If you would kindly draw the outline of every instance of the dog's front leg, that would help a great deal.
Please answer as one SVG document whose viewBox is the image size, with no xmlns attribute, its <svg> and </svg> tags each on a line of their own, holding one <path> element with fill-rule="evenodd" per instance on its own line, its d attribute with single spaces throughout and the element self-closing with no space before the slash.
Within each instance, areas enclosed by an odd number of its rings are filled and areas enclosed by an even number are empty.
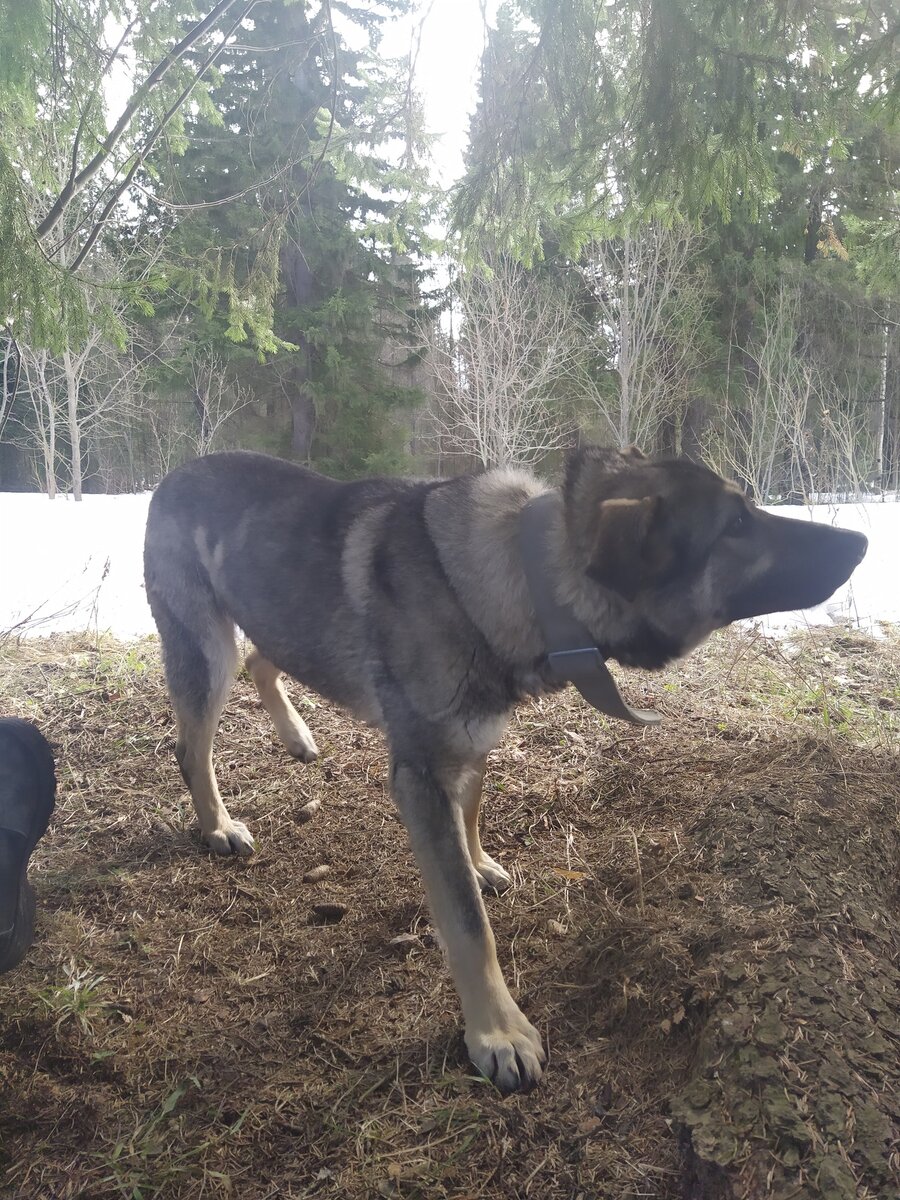
<svg viewBox="0 0 900 1200">
<path fill-rule="evenodd" d="M 451 972 L 462 1002 L 467 1050 L 477 1069 L 504 1091 L 530 1088 L 540 1079 L 545 1055 L 539 1035 L 512 998 L 500 972 L 494 938 L 481 897 L 478 880 L 467 847 L 462 808 L 453 797 L 460 780 L 443 778 L 424 762 L 395 760 L 392 765 L 392 789 L 423 877 L 432 914 L 447 954 Z"/>
</svg>

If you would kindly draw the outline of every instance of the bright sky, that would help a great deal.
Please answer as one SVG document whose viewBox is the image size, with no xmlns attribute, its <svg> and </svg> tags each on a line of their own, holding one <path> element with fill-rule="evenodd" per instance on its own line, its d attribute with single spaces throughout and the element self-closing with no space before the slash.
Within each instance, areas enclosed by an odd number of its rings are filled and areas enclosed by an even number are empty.
<svg viewBox="0 0 900 1200">
<path fill-rule="evenodd" d="M 420 0 L 411 18 L 394 23 L 386 29 L 381 48 L 387 57 L 406 57 L 412 44 L 415 63 L 414 86 L 423 99 L 427 129 L 440 137 L 433 150 L 436 181 L 446 189 L 462 174 L 469 119 L 476 106 L 479 63 L 485 39 L 485 19 L 494 24 L 499 0 Z"/>
</svg>

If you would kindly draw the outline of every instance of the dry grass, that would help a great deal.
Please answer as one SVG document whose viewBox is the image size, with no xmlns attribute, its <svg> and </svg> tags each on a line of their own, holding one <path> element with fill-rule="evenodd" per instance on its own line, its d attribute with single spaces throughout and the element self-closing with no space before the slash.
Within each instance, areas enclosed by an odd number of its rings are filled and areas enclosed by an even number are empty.
<svg viewBox="0 0 900 1200">
<path fill-rule="evenodd" d="M 810 811 L 826 797 L 888 845 L 899 797 L 900 638 L 876 642 L 832 631 L 805 638 L 798 649 L 728 632 L 673 672 L 629 681 L 630 702 L 658 706 L 668 717 L 661 733 L 610 725 L 570 696 L 521 709 L 490 764 L 484 845 L 514 873 L 516 887 L 488 902 L 506 975 L 551 1046 L 546 1084 L 529 1096 L 504 1099 L 470 1073 L 460 1037 L 458 1005 L 432 937 L 413 861 L 384 789 L 385 753 L 379 737 L 316 699 L 308 716 L 323 757 L 309 768 L 284 755 L 244 678 L 231 695 L 217 744 L 219 779 L 231 811 L 255 829 L 260 852 L 248 861 L 215 861 L 202 851 L 172 755 L 172 725 L 154 641 L 131 645 L 64 638 L 0 647 L 0 686 L 9 712 L 37 719 L 58 750 L 60 793 L 56 815 L 32 862 L 41 911 L 37 941 L 22 968 L 0 980 L 0 1189 L 17 1200 L 344 1197 L 672 1198 L 682 1195 L 683 1158 L 671 1129 L 671 1100 L 693 1075 L 704 1017 L 736 938 L 778 938 L 776 914 L 763 929 L 752 898 L 738 894 L 706 835 L 723 813 L 749 811 L 759 796 L 779 794 L 791 812 Z M 345 907 L 342 920 L 325 921 L 313 909 L 324 902 Z M 324 802 L 314 821 L 303 823 L 297 809 L 313 798 Z M 315 884 L 302 876 L 322 863 L 331 869 Z"/>
</svg>

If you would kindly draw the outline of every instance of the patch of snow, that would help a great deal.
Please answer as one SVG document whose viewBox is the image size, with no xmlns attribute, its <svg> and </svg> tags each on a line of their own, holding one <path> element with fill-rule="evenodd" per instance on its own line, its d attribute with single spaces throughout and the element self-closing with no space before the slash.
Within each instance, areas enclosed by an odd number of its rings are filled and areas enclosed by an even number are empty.
<svg viewBox="0 0 900 1200">
<path fill-rule="evenodd" d="M 86 495 L 79 504 L 64 495 L 51 500 L 40 494 L 0 493 L 0 631 L 23 630 L 29 636 L 43 636 L 52 632 L 108 630 L 124 640 L 156 631 L 143 586 L 143 539 L 150 493 L 135 495 Z"/>
</svg>

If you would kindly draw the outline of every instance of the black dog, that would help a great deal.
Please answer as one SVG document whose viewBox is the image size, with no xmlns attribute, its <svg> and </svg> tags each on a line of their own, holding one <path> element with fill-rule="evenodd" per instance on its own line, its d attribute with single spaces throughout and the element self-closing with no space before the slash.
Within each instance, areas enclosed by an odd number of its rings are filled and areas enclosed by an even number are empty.
<svg viewBox="0 0 900 1200">
<path fill-rule="evenodd" d="M 45 831 L 55 803 L 56 784 L 54 760 L 50 746 L 38 729 L 28 721 L 9 718 L 0 720 L 0 973 L 10 970 L 20 962 L 33 940 L 35 912 L 35 896 L 27 877 L 28 860 L 36 844 Z"/>
</svg>

